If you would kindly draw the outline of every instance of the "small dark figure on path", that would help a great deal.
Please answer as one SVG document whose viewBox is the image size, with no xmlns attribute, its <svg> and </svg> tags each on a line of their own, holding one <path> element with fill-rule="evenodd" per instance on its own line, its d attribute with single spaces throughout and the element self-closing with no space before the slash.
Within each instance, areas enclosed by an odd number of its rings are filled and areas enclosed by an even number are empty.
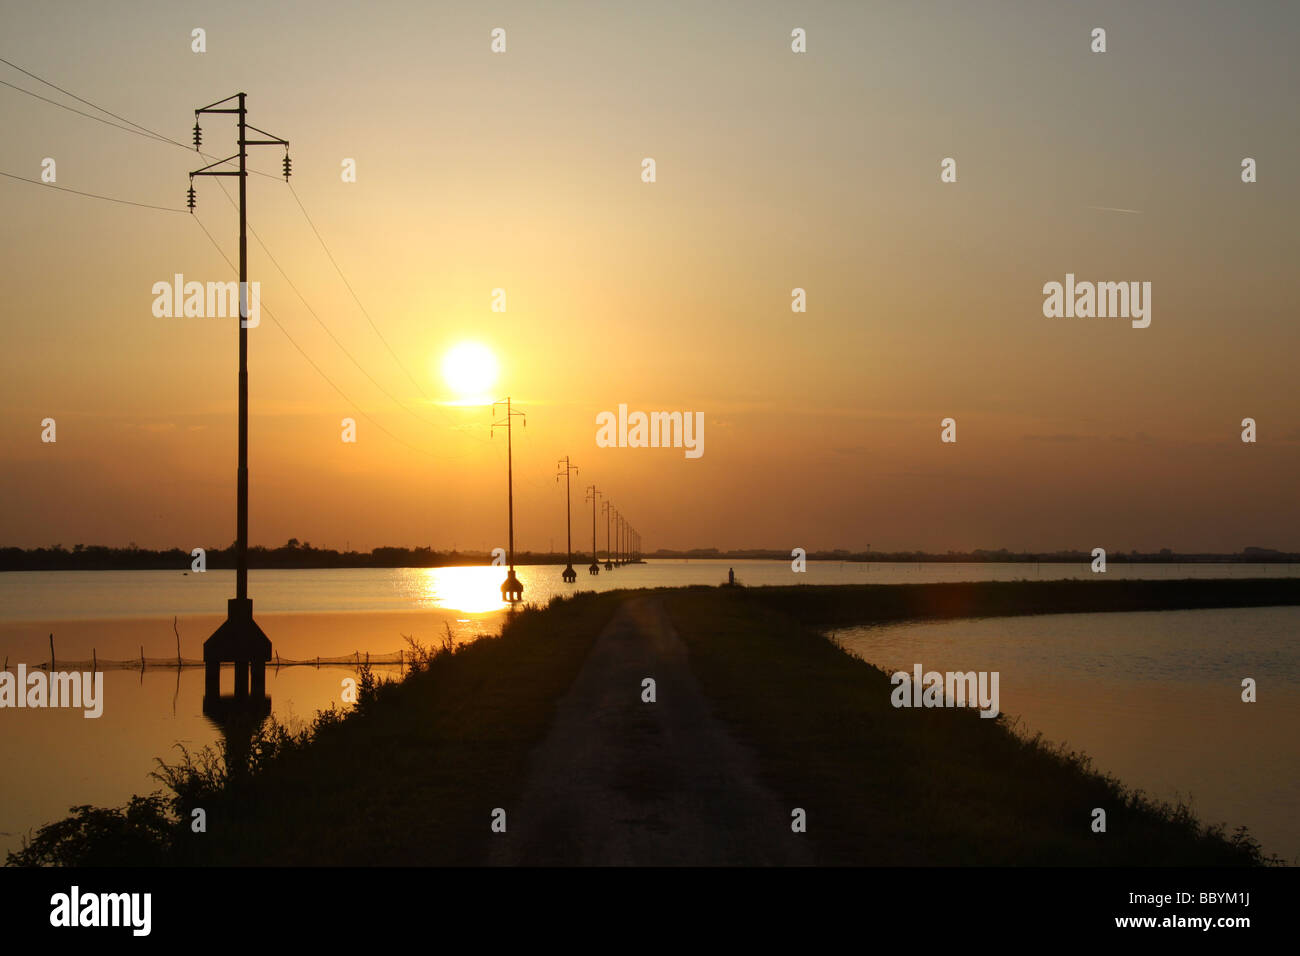
<svg viewBox="0 0 1300 956">
<path fill-rule="evenodd" d="M 728 584 L 734 587 L 735 581 L 734 568 L 729 568 L 729 577 Z"/>
</svg>

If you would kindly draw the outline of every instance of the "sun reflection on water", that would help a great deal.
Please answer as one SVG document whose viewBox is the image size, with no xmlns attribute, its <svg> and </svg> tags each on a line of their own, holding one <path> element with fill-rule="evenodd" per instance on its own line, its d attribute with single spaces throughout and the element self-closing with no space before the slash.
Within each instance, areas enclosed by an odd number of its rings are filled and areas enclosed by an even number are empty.
<svg viewBox="0 0 1300 956">
<path fill-rule="evenodd" d="M 463 566 L 434 568 L 412 569 L 417 578 L 412 583 L 418 594 L 417 599 L 422 607 L 463 611 L 469 613 L 482 613 L 502 610 L 509 606 L 502 600 L 500 588 L 507 569 L 494 566 Z"/>
</svg>

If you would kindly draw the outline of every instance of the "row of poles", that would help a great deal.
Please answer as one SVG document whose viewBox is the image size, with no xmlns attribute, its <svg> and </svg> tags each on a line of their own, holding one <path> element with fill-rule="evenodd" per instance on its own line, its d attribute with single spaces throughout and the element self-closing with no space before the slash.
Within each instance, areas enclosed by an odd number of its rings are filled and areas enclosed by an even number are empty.
<svg viewBox="0 0 1300 956">
<path fill-rule="evenodd" d="M 603 512 L 606 519 L 605 569 L 610 570 L 631 563 L 638 563 L 641 558 L 641 536 L 606 496 L 601 503 L 604 494 L 594 484 L 587 487 L 585 500 L 592 502 L 592 562 L 587 569 L 590 575 L 599 575 L 600 567 L 597 541 L 598 513 Z M 512 431 L 514 419 L 520 418 L 526 428 L 526 414 L 513 408 L 511 397 L 493 404 L 492 435 L 497 427 L 505 428 L 507 436 L 508 507 L 508 575 L 501 587 L 503 599 L 514 604 L 522 599 L 523 586 L 516 575 L 514 557 Z M 566 566 L 561 575 L 565 582 L 574 583 L 578 576 L 573 564 L 571 497 L 571 477 L 579 472 L 568 455 L 557 462 L 557 479 L 564 478 L 566 494 Z M 502 407 L 505 413 L 499 418 L 495 418 Z"/>
<path fill-rule="evenodd" d="M 263 682 L 265 663 L 271 659 L 271 642 L 254 621 L 248 590 L 248 377 L 247 158 L 248 146 L 270 146 L 284 148 L 283 171 L 286 182 L 290 175 L 289 142 L 257 128 L 247 122 L 246 94 L 242 92 L 195 110 L 194 143 L 196 153 L 202 144 L 201 115 L 228 114 L 236 117 L 238 153 L 191 172 L 186 204 L 192 213 L 196 205 L 195 177 L 234 176 L 239 179 L 239 258 L 240 320 L 238 332 L 238 403 L 236 579 L 236 597 L 228 601 L 228 618 L 203 646 L 208 681 L 214 693 L 220 663 L 235 663 L 236 695 L 246 694 L 251 670 L 252 692 L 257 695 Z M 514 418 L 525 418 L 507 399 L 492 405 L 493 416 L 502 405 L 506 414 L 492 426 L 507 428 L 509 573 L 501 588 L 503 599 L 513 603 L 522 599 L 522 585 L 516 576 L 514 564 L 513 493 L 511 432 Z M 640 535 L 607 500 L 603 501 L 607 527 L 606 570 L 640 560 Z M 578 471 L 567 456 L 561 462 L 566 483 L 566 519 L 569 524 L 568 562 L 562 576 L 567 583 L 577 580 L 572 564 L 570 476 Z M 600 573 L 596 542 L 596 525 L 600 491 L 593 486 L 588 487 L 588 498 L 593 504 L 593 534 L 591 575 Z M 249 131 L 266 138 L 249 139 Z M 226 166 L 237 161 L 237 170 Z"/>
</svg>

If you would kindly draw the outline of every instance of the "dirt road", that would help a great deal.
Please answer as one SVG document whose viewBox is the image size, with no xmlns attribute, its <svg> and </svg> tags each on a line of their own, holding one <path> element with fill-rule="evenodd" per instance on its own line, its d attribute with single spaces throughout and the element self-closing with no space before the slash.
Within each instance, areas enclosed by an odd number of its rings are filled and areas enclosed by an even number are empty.
<svg viewBox="0 0 1300 956">
<path fill-rule="evenodd" d="M 573 686 L 560 702 L 549 733 L 533 752 L 524 794 L 518 806 L 507 807 L 507 833 L 493 834 L 488 863 L 498 865 L 794 865 L 811 863 L 806 835 L 791 832 L 791 809 L 756 780 L 753 757 L 713 715 L 690 669 L 688 654 L 657 597 L 630 597 L 597 639 Z M 649 677 L 656 681 L 656 703 L 642 702 L 642 680 Z"/>
</svg>

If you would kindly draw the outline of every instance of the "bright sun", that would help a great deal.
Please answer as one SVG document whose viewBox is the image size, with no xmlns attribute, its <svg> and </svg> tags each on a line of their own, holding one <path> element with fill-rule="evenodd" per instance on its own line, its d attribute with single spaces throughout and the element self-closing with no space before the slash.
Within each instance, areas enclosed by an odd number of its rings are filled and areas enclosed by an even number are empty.
<svg viewBox="0 0 1300 956">
<path fill-rule="evenodd" d="M 477 342 L 465 342 L 454 347 L 446 353 L 442 363 L 442 372 L 447 383 L 460 400 L 466 402 L 489 399 L 499 373 L 498 362 L 489 348 Z"/>
</svg>

